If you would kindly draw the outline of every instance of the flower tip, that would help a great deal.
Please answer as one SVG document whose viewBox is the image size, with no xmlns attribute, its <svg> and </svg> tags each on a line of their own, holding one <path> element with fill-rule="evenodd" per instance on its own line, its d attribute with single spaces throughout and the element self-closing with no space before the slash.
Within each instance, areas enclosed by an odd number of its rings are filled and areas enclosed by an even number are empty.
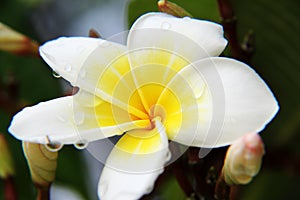
<svg viewBox="0 0 300 200">
<path fill-rule="evenodd" d="M 172 15 L 176 17 L 192 17 L 192 15 L 183 8 L 174 3 L 171 2 L 166 0 L 161 0 L 157 3 L 159 11 Z"/>
<path fill-rule="evenodd" d="M 158 2 L 158 6 L 159 8 L 166 5 L 167 1 L 165 0 L 159 0 Z"/>
<path fill-rule="evenodd" d="M 243 137 L 246 148 L 254 154 L 264 154 L 264 145 L 260 136 L 256 133 L 248 133 Z"/>
</svg>

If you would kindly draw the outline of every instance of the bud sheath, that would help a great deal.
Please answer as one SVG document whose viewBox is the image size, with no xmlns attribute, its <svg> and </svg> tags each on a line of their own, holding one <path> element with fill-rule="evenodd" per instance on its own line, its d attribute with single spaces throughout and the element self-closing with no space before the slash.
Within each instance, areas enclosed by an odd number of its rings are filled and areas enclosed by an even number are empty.
<svg viewBox="0 0 300 200">
<path fill-rule="evenodd" d="M 48 150 L 46 148 L 43 144 L 38 144 L 26 142 L 23 141 L 23 150 L 28 163 L 30 169 L 31 175 L 33 181 L 36 185 L 45 187 L 49 187 L 54 180 L 56 171 L 57 163 L 58 152 L 51 152 Z"/>
<path fill-rule="evenodd" d="M 4 136 L 1 133 L 0 136 L 0 178 L 4 178 L 4 179 L 9 177 L 13 175 L 14 175 L 15 171 L 14 170 L 13 162 L 10 151 L 9 150 L 7 143 Z"/>
<path fill-rule="evenodd" d="M 23 55 L 32 55 L 37 56 L 39 55 L 38 51 L 39 45 L 38 43 L 30 39 L 24 35 L 20 33 L 1 23 L 0 24 L 0 50 L 6 51 L 14 54 Z"/>
<path fill-rule="evenodd" d="M 262 141 L 259 135 L 255 133 L 249 133 L 244 136 L 231 145 L 228 150 L 226 156 L 225 161 L 222 172 L 226 183 L 230 185 L 245 184 L 249 183 L 255 175 L 257 175 L 260 169 L 263 155 L 264 155 L 264 146 Z"/>
</svg>

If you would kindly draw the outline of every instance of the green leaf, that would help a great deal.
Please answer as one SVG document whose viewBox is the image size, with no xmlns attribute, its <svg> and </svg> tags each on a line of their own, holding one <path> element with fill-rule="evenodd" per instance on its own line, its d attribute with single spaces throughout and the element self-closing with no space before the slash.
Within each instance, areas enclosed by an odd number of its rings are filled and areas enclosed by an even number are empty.
<svg viewBox="0 0 300 200">
<path fill-rule="evenodd" d="M 264 136 L 267 142 L 273 145 L 280 146 L 293 147 L 289 143 L 296 139 L 300 130 L 300 108 L 299 104 L 300 90 L 300 65 L 299 61 L 300 43 L 300 29 L 299 25 L 300 13 L 297 8 L 300 6 L 300 2 L 292 0 L 280 0 L 276 1 L 268 0 L 246 0 L 242 1 L 234 0 L 233 3 L 238 20 L 238 27 L 241 38 L 250 28 L 254 31 L 256 40 L 256 50 L 253 59 L 253 66 L 266 82 L 274 93 L 280 105 L 280 111 L 277 117 L 272 122 L 264 132 L 269 133 Z"/>
<path fill-rule="evenodd" d="M 162 199 L 168 200 L 169 199 L 185 199 L 186 197 L 186 196 L 179 185 L 178 184 L 177 180 L 175 179 L 173 175 L 170 175 L 165 181 L 163 185 L 160 185 L 159 191 L 159 195 L 161 198 Z"/>
<path fill-rule="evenodd" d="M 267 170 L 269 171 L 262 171 L 254 180 L 250 185 L 247 185 L 246 189 L 241 198 L 241 200 L 251 200 L 255 199 L 255 200 L 278 199 L 300 199 L 300 194 L 294 192 L 299 190 L 299 185 L 300 183 L 297 177 L 288 174 L 283 171 Z"/>
</svg>

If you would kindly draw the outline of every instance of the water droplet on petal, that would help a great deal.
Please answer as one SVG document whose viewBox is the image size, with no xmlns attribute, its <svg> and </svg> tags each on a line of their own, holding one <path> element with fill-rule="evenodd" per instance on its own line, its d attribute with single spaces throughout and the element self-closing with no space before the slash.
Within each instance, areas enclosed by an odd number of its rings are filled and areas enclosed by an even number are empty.
<svg viewBox="0 0 300 200">
<path fill-rule="evenodd" d="M 57 116 L 57 119 L 61 122 L 66 122 L 66 119 L 61 116 Z"/>
<path fill-rule="evenodd" d="M 148 186 L 150 187 L 146 188 L 146 192 L 145 190 L 146 194 L 150 193 L 153 189 L 155 187 L 152 186 Z"/>
<path fill-rule="evenodd" d="M 101 47 L 105 47 L 103 48 L 110 46 L 110 43 L 108 41 L 102 40 L 104 41 L 100 41 L 99 46 Z"/>
<path fill-rule="evenodd" d="M 85 78 L 86 74 L 86 71 L 85 70 L 81 70 L 79 74 L 81 78 Z"/>
<path fill-rule="evenodd" d="M 187 20 L 185 21 L 191 20 L 191 18 L 187 16 L 182 18 L 184 19 L 182 20 Z"/>
<path fill-rule="evenodd" d="M 51 152 L 56 152 L 60 150 L 63 146 L 63 144 L 56 142 L 53 142 L 45 144 L 45 148 Z"/>
<path fill-rule="evenodd" d="M 56 62 L 56 61 L 55 57 L 49 54 L 44 52 L 43 50 L 42 53 L 44 53 L 48 59 L 49 60 L 54 63 Z"/>
<path fill-rule="evenodd" d="M 102 181 L 99 185 L 99 189 L 102 196 L 106 196 L 104 195 L 106 194 L 108 189 L 108 185 L 107 181 Z"/>
<path fill-rule="evenodd" d="M 74 145 L 74 147 L 80 150 L 85 149 L 88 145 L 88 141 L 83 139 L 84 140 L 81 140 L 77 141 Z"/>
<path fill-rule="evenodd" d="M 77 112 L 75 115 L 74 119 L 76 124 L 79 125 L 83 123 L 84 121 L 84 117 L 85 117 L 83 112 Z"/>
<path fill-rule="evenodd" d="M 167 22 L 163 22 L 161 25 L 162 30 L 163 29 L 167 29 L 166 30 L 171 28 L 171 24 Z"/>
<path fill-rule="evenodd" d="M 56 72 L 55 72 L 53 69 L 52 74 L 55 78 L 61 78 L 61 75 Z"/>
<path fill-rule="evenodd" d="M 167 154 L 166 155 L 166 161 L 169 161 L 171 159 L 172 155 L 170 151 L 168 150 Z"/>
<path fill-rule="evenodd" d="M 79 46 L 77 49 L 77 50 L 79 53 L 80 54 L 84 54 L 86 49 L 85 46 Z"/>
<path fill-rule="evenodd" d="M 72 68 L 71 64 L 66 64 L 64 68 L 64 69 L 66 72 L 70 72 L 72 69 Z"/>
</svg>

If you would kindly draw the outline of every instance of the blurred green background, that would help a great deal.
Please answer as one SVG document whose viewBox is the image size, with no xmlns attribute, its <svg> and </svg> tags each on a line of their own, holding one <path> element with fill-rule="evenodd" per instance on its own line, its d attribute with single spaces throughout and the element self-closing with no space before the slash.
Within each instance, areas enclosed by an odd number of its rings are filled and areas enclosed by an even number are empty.
<svg viewBox="0 0 300 200">
<path fill-rule="evenodd" d="M 231 0 L 232 4 L 237 16 L 240 42 L 249 30 L 253 30 L 255 34 L 255 53 L 252 60 L 252 66 L 268 84 L 274 93 L 280 105 L 280 110 L 277 116 L 267 128 L 261 133 L 266 147 L 266 153 L 261 171 L 251 184 L 243 187 L 241 199 L 247 200 L 254 199 L 300 199 L 299 189 L 300 185 L 300 149 L 300 61 L 300 23 L 300 0 L 280 0 L 276 1 L 270 0 Z M 111 8 L 116 7 L 122 10 L 122 18 L 119 11 L 112 9 L 107 14 L 107 25 L 102 27 L 113 27 L 111 34 L 130 26 L 137 17 L 146 12 L 157 11 L 157 0 L 134 0 L 126 2 L 119 0 L 99 0 L 77 1 L 64 0 L 60 1 L 42 0 L 2 0 L 0 4 L 0 22 L 8 25 L 18 31 L 41 43 L 53 38 L 63 35 L 76 35 L 76 24 L 76 20 L 85 25 L 80 19 L 84 18 L 93 22 L 104 20 L 97 15 L 88 15 L 89 11 L 95 8 L 106 8 L 109 3 Z M 62 81 L 53 77 L 52 72 L 42 60 L 34 57 L 17 56 L 4 52 L 0 52 L 0 89 L 3 94 L 10 94 L 12 79 L 17 85 L 17 97 L 18 101 L 31 105 L 63 95 Z M 96 186 L 91 186 L 87 179 L 88 164 L 83 157 L 83 153 L 70 146 L 63 149 L 60 153 L 56 184 L 65 185 L 77 191 L 83 199 L 96 199 L 96 194 L 91 194 L 91 187 L 95 190 Z M 35 192 L 22 151 L 20 142 L 8 134 L 7 130 L 13 113 L 8 113 L 5 108 L 0 107 L 0 130 L 9 142 L 15 163 L 17 173 L 15 178 L 19 199 L 35 199 Z M 220 22 L 220 18 L 216 0 L 174 0 L 172 1 L 182 6 L 196 18 L 205 19 Z M 183 194 L 173 178 L 161 186 L 161 199 L 184 199 Z M 3 182 L 0 180 L 0 200 L 4 199 L 3 194 Z M 109 31 L 105 32 L 101 27 L 90 27 L 105 33 L 105 37 L 109 37 Z M 111 19 L 117 16 L 116 23 Z M 68 31 L 62 27 L 69 27 Z"/>
</svg>

